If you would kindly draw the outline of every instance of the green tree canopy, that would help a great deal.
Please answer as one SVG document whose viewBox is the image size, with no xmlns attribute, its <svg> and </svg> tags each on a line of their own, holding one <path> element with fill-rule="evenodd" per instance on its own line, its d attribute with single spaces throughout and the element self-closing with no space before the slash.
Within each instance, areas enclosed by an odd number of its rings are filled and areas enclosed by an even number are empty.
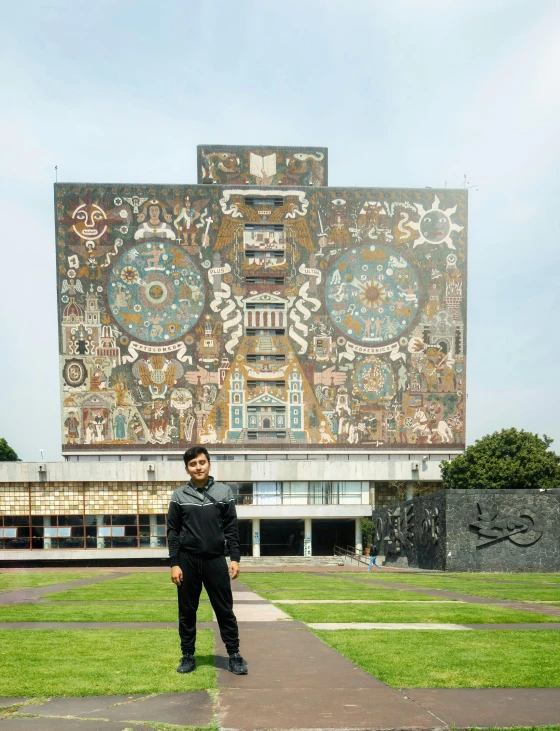
<svg viewBox="0 0 560 731">
<path fill-rule="evenodd" d="M 0 438 L 0 461 L 20 461 L 18 456 L 16 452 L 12 449 L 4 438 Z"/>
<path fill-rule="evenodd" d="M 545 435 L 541 438 L 539 435 L 512 428 L 496 432 L 476 441 L 474 445 L 468 447 L 464 453 L 450 462 L 443 462 L 441 469 L 444 487 L 454 489 L 526 489 L 537 488 L 544 489 L 560 487 L 560 457 L 554 452 L 548 449 L 553 440 Z"/>
</svg>

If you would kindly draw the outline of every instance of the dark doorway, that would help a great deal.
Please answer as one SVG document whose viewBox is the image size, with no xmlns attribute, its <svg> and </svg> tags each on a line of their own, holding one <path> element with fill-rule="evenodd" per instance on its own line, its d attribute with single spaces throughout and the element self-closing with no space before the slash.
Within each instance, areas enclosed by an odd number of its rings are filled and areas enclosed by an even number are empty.
<svg viewBox="0 0 560 731">
<path fill-rule="evenodd" d="M 355 547 L 355 523 L 354 519 L 338 520 L 313 519 L 312 524 L 312 554 L 318 556 L 330 556 L 334 555 L 334 545 L 344 548 L 348 546 Z"/>
<path fill-rule="evenodd" d="M 304 520 L 260 520 L 261 533 L 261 556 L 278 556 L 303 555 Z"/>
<path fill-rule="evenodd" d="M 252 556 L 252 520 L 240 519 L 238 521 L 239 532 L 240 548 L 241 556 Z"/>
</svg>

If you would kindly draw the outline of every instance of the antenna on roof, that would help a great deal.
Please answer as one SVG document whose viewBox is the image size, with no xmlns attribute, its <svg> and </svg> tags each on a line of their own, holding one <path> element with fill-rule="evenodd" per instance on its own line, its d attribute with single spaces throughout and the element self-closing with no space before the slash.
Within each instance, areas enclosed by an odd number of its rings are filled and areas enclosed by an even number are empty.
<svg viewBox="0 0 560 731">
<path fill-rule="evenodd" d="M 54 168 L 55 172 L 55 182 L 57 182 L 58 174 L 58 167 L 56 164 Z"/>
</svg>

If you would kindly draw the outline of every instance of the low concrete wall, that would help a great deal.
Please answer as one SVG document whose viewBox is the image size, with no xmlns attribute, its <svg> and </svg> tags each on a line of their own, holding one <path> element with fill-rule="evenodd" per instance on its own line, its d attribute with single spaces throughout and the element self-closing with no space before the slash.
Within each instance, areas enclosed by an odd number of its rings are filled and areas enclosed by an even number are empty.
<svg viewBox="0 0 560 731">
<path fill-rule="evenodd" d="M 386 563 L 434 570 L 487 572 L 560 571 L 560 490 L 447 490 L 374 511 L 373 517 L 376 528 L 376 541 L 380 551 L 387 554 Z"/>
</svg>

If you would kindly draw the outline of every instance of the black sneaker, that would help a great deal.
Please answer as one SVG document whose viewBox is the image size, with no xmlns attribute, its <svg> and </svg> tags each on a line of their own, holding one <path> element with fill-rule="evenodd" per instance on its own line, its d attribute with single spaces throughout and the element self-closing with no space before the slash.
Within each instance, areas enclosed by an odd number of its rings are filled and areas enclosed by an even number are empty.
<svg viewBox="0 0 560 731">
<path fill-rule="evenodd" d="M 177 672 L 182 673 L 190 673 L 196 669 L 196 665 L 194 657 L 192 654 L 186 653 L 182 658 L 180 664 L 177 668 Z"/>
<path fill-rule="evenodd" d="M 237 675 L 244 675 L 248 674 L 248 669 L 247 664 L 240 654 L 237 652 L 229 656 L 229 661 L 228 670 L 233 673 Z"/>
</svg>

